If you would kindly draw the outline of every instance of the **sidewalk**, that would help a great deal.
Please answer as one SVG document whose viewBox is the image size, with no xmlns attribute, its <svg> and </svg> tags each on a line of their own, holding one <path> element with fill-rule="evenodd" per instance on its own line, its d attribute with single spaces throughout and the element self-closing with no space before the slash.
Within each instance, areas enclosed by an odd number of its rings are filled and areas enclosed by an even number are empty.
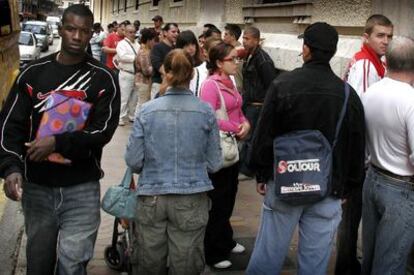
<svg viewBox="0 0 414 275">
<path fill-rule="evenodd" d="M 0 179 L 0 245 L 0 275 L 9 275 L 13 274 L 16 266 L 17 256 L 19 255 L 21 239 L 23 234 L 23 217 L 20 203 L 15 202 L 7 199 L 3 191 L 3 183 Z"/>
<path fill-rule="evenodd" d="M 235 239 L 242 244 L 246 246 L 246 252 L 239 255 L 233 255 L 231 259 L 233 265 L 230 269 L 224 270 L 212 270 L 206 266 L 205 274 L 230 274 L 234 275 L 243 274 L 248 262 L 254 243 L 254 239 L 256 235 L 260 220 L 260 213 L 262 197 L 256 193 L 254 181 L 240 181 L 236 204 L 231 221 L 234 229 Z M 126 168 L 124 160 L 124 156 L 125 148 L 129 134 L 130 126 L 118 127 L 118 128 L 111 142 L 105 147 L 102 161 L 102 165 L 105 175 L 101 182 L 101 198 L 108 187 L 119 183 Z M 111 244 L 114 218 L 101 210 L 101 223 L 95 247 L 94 257 L 90 262 L 88 266 L 88 274 L 93 275 L 117 275 L 119 273 L 109 268 L 104 261 L 104 253 L 105 247 Z M 282 275 L 287 275 L 296 274 L 296 267 L 295 258 L 297 243 L 297 233 L 295 233 L 288 255 Z M 25 238 L 23 238 L 19 255 L 16 271 L 16 275 L 25 275 Z M 332 274 L 333 261 L 331 260 L 329 274 Z"/>
<path fill-rule="evenodd" d="M 232 218 L 232 222 L 236 238 L 251 251 L 260 219 L 261 196 L 256 193 L 254 184 L 250 181 L 244 181 L 240 183 L 236 206 Z M 130 130 L 130 126 L 118 127 L 118 128 L 111 143 L 106 146 L 103 155 L 102 165 L 105 172 L 105 176 L 101 183 L 102 197 L 109 186 L 116 184 L 121 180 L 126 167 L 123 159 L 126 145 Z M 95 252 L 93 260 L 88 264 L 88 274 L 93 275 L 114 275 L 119 273 L 108 268 L 104 260 L 104 251 L 106 246 L 110 245 L 112 236 L 114 218 L 101 210 L 102 219 L 95 248 Z M 205 274 L 220 274 L 224 273 L 231 274 L 242 274 L 248 262 L 250 252 L 234 257 L 232 268 L 228 270 L 219 272 L 211 271 L 207 268 Z"/>
</svg>

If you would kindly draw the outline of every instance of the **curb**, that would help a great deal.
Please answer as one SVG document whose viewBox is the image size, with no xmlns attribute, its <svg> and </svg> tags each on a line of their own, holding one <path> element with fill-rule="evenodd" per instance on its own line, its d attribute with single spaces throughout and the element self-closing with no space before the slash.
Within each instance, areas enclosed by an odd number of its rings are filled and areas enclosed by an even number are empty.
<svg viewBox="0 0 414 275">
<path fill-rule="evenodd" d="M 2 246 L 2 249 L 0 249 L 0 274 L 5 275 L 13 275 L 15 271 L 17 259 L 20 251 L 20 246 L 23 233 L 24 224 L 24 220 L 20 202 L 15 202 L 10 200 L 6 200 L 4 208 L 4 212 L 0 218 L 0 242 Z"/>
</svg>

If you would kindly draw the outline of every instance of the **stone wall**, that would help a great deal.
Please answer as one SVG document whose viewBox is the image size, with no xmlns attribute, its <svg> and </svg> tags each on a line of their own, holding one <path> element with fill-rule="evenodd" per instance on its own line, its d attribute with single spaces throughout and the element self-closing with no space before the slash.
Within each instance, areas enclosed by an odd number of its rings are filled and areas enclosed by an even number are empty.
<svg viewBox="0 0 414 275">
<path fill-rule="evenodd" d="M 283 34 L 263 33 L 262 35 L 265 39 L 262 47 L 268 52 L 274 62 L 275 66 L 279 69 L 287 71 L 293 70 L 295 68 L 302 66 L 303 62 L 300 54 L 302 50 L 302 46 L 303 40 L 297 38 L 297 35 L 289 34 Z M 339 77 L 343 77 L 349 61 L 353 54 L 359 50 L 361 46 L 361 41 L 360 37 L 340 36 L 338 43 L 338 48 L 334 57 L 331 61 L 331 65 L 333 70 Z"/>
<path fill-rule="evenodd" d="M 225 9 L 225 17 L 224 21 L 227 23 L 240 24 L 244 24 L 243 14 L 242 9 L 243 2 L 239 0 L 226 0 Z"/>
<path fill-rule="evenodd" d="M 367 18 L 371 13 L 371 0 L 343 0 L 339 1 L 325 0 L 315 0 L 313 4 L 313 11 L 311 19 L 312 22 L 323 21 L 335 26 L 343 26 L 360 27 L 364 26 Z"/>
<path fill-rule="evenodd" d="M 414 11 L 414 0 L 396 0 L 392 1 L 386 0 L 372 0 L 372 9 L 373 13 L 379 13 L 383 14 L 389 18 L 394 24 L 394 34 L 397 35 L 409 36 L 414 38 L 414 29 L 413 25 Z"/>
</svg>

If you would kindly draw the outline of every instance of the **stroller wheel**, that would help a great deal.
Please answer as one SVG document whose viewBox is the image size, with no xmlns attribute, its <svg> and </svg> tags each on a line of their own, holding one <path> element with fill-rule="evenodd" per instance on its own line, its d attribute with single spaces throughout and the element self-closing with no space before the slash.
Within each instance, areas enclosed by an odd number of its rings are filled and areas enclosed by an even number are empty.
<svg viewBox="0 0 414 275">
<path fill-rule="evenodd" d="M 104 257 L 105 263 L 112 269 L 121 271 L 123 267 L 123 257 L 121 248 L 117 243 L 116 247 L 111 246 L 107 246 L 105 249 L 104 253 Z"/>
</svg>

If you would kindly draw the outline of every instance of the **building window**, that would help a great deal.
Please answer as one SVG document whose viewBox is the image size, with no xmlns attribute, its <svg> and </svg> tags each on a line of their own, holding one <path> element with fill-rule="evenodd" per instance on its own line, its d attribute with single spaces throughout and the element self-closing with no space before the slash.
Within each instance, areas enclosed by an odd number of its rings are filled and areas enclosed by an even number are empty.
<svg viewBox="0 0 414 275">
<path fill-rule="evenodd" d="M 174 3 L 181 2 L 183 1 L 181 0 L 173 0 Z"/>
<path fill-rule="evenodd" d="M 117 11 L 119 14 L 120 8 L 120 1 L 122 0 L 118 0 L 117 5 Z"/>
<path fill-rule="evenodd" d="M 127 0 L 124 0 L 124 12 L 128 11 L 127 10 Z"/>
<path fill-rule="evenodd" d="M 138 10 L 139 8 L 139 4 L 140 6 L 139 1 L 140 0 L 135 0 L 135 9 Z"/>
<path fill-rule="evenodd" d="M 152 6 L 158 6 L 159 2 L 159 0 L 152 0 Z"/>
<path fill-rule="evenodd" d="M 246 1 L 242 7 L 243 11 L 244 21 L 249 24 L 261 19 L 266 18 L 285 18 L 283 19 L 291 18 L 293 23 L 302 24 L 308 24 L 312 15 L 312 7 L 314 0 L 251 0 L 250 2 Z"/>
</svg>

